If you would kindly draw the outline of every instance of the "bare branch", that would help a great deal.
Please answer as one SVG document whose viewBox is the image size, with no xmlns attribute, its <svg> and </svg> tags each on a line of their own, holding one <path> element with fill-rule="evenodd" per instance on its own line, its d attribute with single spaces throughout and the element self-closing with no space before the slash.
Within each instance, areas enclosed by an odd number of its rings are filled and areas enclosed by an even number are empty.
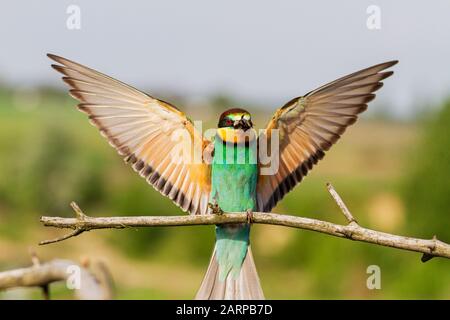
<svg viewBox="0 0 450 320">
<path fill-rule="evenodd" d="M 79 226 L 80 225 L 76 225 L 74 226 L 73 227 L 73 231 L 67 234 L 57 238 L 43 241 L 40 242 L 39 245 L 43 245 L 62 241 L 67 239 L 78 235 L 88 230 Z M 71 202 L 70 205 L 75 212 L 77 221 L 78 221 L 81 225 L 86 216 L 75 202 Z"/>
<path fill-rule="evenodd" d="M 329 192 L 341 210 L 350 225 L 351 223 L 358 224 L 356 220 L 350 212 L 342 199 L 331 184 L 332 183 L 327 183 L 326 185 Z"/>
<path fill-rule="evenodd" d="M 76 202 L 72 201 L 70 204 L 70 205 L 75 212 L 76 213 L 76 217 L 80 220 L 83 220 L 86 216 L 82 211 L 78 205 L 77 206 Z"/>
<path fill-rule="evenodd" d="M 76 229 L 69 233 L 57 238 L 53 239 L 45 240 L 40 242 L 39 245 L 43 245 L 53 243 L 62 241 L 67 239 L 78 235 L 87 230 L 84 230 L 77 228 Z"/>
<path fill-rule="evenodd" d="M 421 260 L 422 262 L 426 262 L 432 259 L 435 255 L 428 253 L 424 253 L 422 256 Z M 435 234 L 432 239 L 435 242 L 434 245 L 430 246 L 430 251 L 434 251 L 436 247 L 437 238 Z"/>
<path fill-rule="evenodd" d="M 331 185 L 327 183 L 327 188 L 341 209 L 349 223 L 348 225 L 340 225 L 320 220 L 296 216 L 259 212 L 252 212 L 252 223 L 277 225 L 319 232 L 337 237 L 405 250 L 423 253 L 422 261 L 425 262 L 434 257 L 450 258 L 450 245 L 439 240 L 435 237 L 429 240 L 402 236 L 386 233 L 362 227 L 355 220 L 340 197 Z M 86 215 L 75 205 L 82 214 L 82 219 L 77 212 L 77 218 L 68 218 L 43 216 L 40 220 L 43 225 L 59 228 L 69 228 L 75 230 L 67 236 L 53 240 L 41 241 L 41 245 L 63 240 L 89 230 L 114 228 L 119 229 L 130 227 L 182 226 L 207 225 L 216 225 L 232 223 L 248 223 L 248 216 L 247 212 L 226 212 L 222 214 L 175 216 L 137 216 L 115 217 L 91 217 Z"/>
<path fill-rule="evenodd" d="M 35 267 L 39 267 L 41 265 L 40 260 L 38 256 L 35 251 L 30 246 L 29 251 L 29 252 L 31 256 L 32 265 Z M 49 284 L 47 283 L 48 284 L 43 284 L 41 287 L 44 299 L 46 300 L 50 300 L 50 295 Z"/>
<path fill-rule="evenodd" d="M 78 299 L 85 300 L 98 300 L 111 299 L 113 295 L 109 273 L 101 274 L 108 271 L 103 264 L 99 265 L 99 274 L 95 274 L 91 271 L 71 261 L 67 260 L 56 259 L 45 263 L 34 264 L 30 267 L 0 272 L 0 290 L 3 290 L 16 287 L 37 287 L 46 288 L 47 292 L 44 291 L 44 296 L 47 300 L 48 291 L 48 287 L 51 283 L 61 281 L 66 281 L 74 274 L 73 267 L 79 268 L 80 284 L 79 288 L 75 288 L 75 295 Z"/>
</svg>

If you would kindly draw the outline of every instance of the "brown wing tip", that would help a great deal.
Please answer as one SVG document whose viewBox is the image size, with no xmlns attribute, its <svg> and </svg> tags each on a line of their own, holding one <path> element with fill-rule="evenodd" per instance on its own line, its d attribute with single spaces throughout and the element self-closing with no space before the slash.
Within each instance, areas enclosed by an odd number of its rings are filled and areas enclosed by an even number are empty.
<svg viewBox="0 0 450 320">
<path fill-rule="evenodd" d="M 47 57 L 54 61 L 59 63 L 63 63 L 64 60 L 66 60 L 62 57 L 51 53 L 46 53 Z"/>
<path fill-rule="evenodd" d="M 381 72 L 380 75 L 382 76 L 380 80 L 379 81 L 385 80 L 387 78 L 393 75 L 394 73 L 395 72 L 391 70 L 389 71 Z"/>
<path fill-rule="evenodd" d="M 400 61 L 398 60 L 392 60 L 384 62 L 383 62 L 376 65 L 373 67 L 380 66 L 385 66 L 385 68 L 387 68 L 391 67 L 395 65 Z"/>
<path fill-rule="evenodd" d="M 64 82 L 69 86 L 74 89 L 78 89 L 78 87 L 76 83 L 75 84 L 74 79 L 66 76 L 63 76 L 62 78 L 63 82 Z"/>
<path fill-rule="evenodd" d="M 390 67 L 395 65 L 400 62 L 398 61 L 400 60 L 392 60 L 385 63 L 389 65 L 389 67 Z"/>
<path fill-rule="evenodd" d="M 383 62 L 385 63 L 381 63 L 377 66 L 382 67 L 382 70 L 384 70 L 389 68 L 395 65 L 400 61 L 398 60 L 390 60 L 392 61 Z M 392 73 L 394 72 L 392 71 L 391 71 Z"/>
<path fill-rule="evenodd" d="M 70 89 L 69 91 L 69 95 L 73 98 L 81 102 L 85 102 L 85 101 L 82 94 L 78 90 L 74 89 Z"/>
<path fill-rule="evenodd" d="M 51 64 L 51 67 L 58 72 L 64 75 L 66 75 L 65 68 L 64 66 L 56 64 Z"/>
<path fill-rule="evenodd" d="M 47 53 L 47 57 L 56 62 L 63 65 L 64 66 L 69 67 L 67 66 L 74 65 L 81 66 L 81 65 L 73 61 L 57 55 L 49 53 Z"/>
</svg>

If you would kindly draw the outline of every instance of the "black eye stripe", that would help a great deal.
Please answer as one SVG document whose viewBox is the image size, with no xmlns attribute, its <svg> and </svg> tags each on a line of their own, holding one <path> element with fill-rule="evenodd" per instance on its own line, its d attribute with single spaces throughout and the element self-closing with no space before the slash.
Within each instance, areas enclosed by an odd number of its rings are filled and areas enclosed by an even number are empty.
<svg viewBox="0 0 450 320">
<path fill-rule="evenodd" d="M 235 126 L 234 124 L 237 122 L 241 124 L 244 122 L 246 122 L 252 126 L 251 116 L 248 114 L 241 114 L 237 115 L 235 114 L 231 116 L 235 117 L 233 118 L 230 116 L 221 117 L 219 123 L 218 122 L 218 127 L 228 127 Z"/>
</svg>

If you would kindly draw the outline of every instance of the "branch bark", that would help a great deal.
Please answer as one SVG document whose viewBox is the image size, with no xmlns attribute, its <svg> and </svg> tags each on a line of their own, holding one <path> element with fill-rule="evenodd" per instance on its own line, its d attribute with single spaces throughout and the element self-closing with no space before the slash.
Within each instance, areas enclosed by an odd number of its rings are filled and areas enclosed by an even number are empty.
<svg viewBox="0 0 450 320">
<path fill-rule="evenodd" d="M 331 185 L 327 183 L 327 188 L 349 223 L 346 225 L 342 225 L 320 220 L 296 216 L 259 212 L 252 212 L 252 223 L 277 225 L 296 228 L 318 232 L 342 238 L 405 250 L 423 253 L 422 259 L 423 263 L 434 257 L 442 257 L 450 259 L 450 245 L 438 240 L 435 235 L 432 239 L 422 239 L 396 235 L 382 232 L 362 227 L 357 223 L 341 198 Z M 91 230 L 112 228 L 119 229 L 134 227 L 179 226 L 210 225 L 233 223 L 248 223 L 248 213 L 236 212 L 228 212 L 218 215 L 214 214 L 191 216 L 139 216 L 117 217 L 91 217 L 84 214 L 75 203 L 71 203 L 72 208 L 76 211 L 77 218 L 68 218 L 43 216 L 40 220 L 43 225 L 59 228 L 68 228 L 74 231 L 60 238 L 42 241 L 40 245 L 58 242 Z"/>
<path fill-rule="evenodd" d="M 63 281 L 67 281 L 71 275 L 77 276 L 74 271 L 73 266 L 78 267 L 80 277 L 79 281 L 80 287 L 74 288 L 75 298 L 82 300 L 105 300 L 112 299 L 113 295 L 113 290 L 111 285 L 109 273 L 104 268 L 103 264 L 99 265 L 100 274 L 95 275 L 92 271 L 85 268 L 70 260 L 55 259 L 45 263 L 33 263 L 32 267 L 23 268 L 0 272 L 0 290 L 3 290 L 18 287 L 38 287 L 45 288 L 44 296 L 45 300 L 49 298 L 48 286 L 54 282 Z M 107 272 L 104 274 L 101 272 Z"/>
</svg>

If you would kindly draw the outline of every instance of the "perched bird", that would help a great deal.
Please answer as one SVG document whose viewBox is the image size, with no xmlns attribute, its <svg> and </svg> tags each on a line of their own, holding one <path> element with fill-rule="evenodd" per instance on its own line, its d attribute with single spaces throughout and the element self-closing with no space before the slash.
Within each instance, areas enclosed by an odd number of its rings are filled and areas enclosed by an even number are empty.
<svg viewBox="0 0 450 320">
<path fill-rule="evenodd" d="M 292 188 L 297 185 L 340 137 L 349 125 L 353 124 L 360 113 L 367 109 L 367 105 L 375 96 L 374 92 L 382 87 L 382 81 L 394 73 L 385 70 L 398 62 L 392 61 L 376 65 L 351 74 L 329 83 L 300 97 L 294 98 L 277 110 L 263 132 L 258 135 L 254 129 L 250 113 L 242 109 L 235 108 L 224 112 L 219 118 L 218 127 L 213 141 L 206 140 L 185 114 L 171 104 L 155 98 L 119 81 L 72 61 L 49 53 L 48 57 L 58 62 L 51 67 L 63 74 L 63 79 L 71 88 L 70 95 L 80 101 L 78 109 L 88 114 L 90 120 L 134 169 L 141 176 L 158 191 L 171 199 L 183 210 L 193 214 L 205 214 L 226 212 L 248 212 L 249 222 L 253 211 L 269 212 Z M 209 266 L 196 298 L 201 299 L 264 299 L 263 293 L 250 248 L 250 223 L 216 226 L 216 242 Z M 263 143 L 267 146 L 277 145 L 275 170 L 264 172 L 260 151 Z M 191 151 L 181 157 L 181 161 L 174 161 L 174 151 L 179 149 Z M 196 154 L 199 161 L 192 161 Z"/>
</svg>

